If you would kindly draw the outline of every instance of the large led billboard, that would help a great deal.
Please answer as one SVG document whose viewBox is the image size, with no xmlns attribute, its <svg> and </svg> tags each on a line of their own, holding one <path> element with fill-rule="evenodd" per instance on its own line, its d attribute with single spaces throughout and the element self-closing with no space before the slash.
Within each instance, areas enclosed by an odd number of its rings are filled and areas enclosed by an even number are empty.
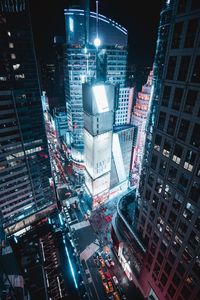
<svg viewBox="0 0 200 300">
<path fill-rule="evenodd" d="M 88 130 L 84 130 L 84 143 L 85 147 L 84 151 L 85 157 L 85 164 L 87 172 L 88 172 L 93 179 L 95 179 L 110 171 L 111 167 L 111 160 L 112 138 L 112 131 L 106 132 L 106 133 L 95 136 L 89 135 L 91 134 L 86 131 Z"/>
</svg>

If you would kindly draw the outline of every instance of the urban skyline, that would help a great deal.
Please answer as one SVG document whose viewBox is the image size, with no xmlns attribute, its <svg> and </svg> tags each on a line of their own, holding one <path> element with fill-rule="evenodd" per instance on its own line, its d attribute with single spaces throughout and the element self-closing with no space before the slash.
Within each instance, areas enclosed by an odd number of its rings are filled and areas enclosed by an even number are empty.
<svg viewBox="0 0 200 300">
<path fill-rule="evenodd" d="M 145 42 L 134 41 L 134 24 L 145 26 L 140 14 L 147 17 L 149 2 L 145 12 L 140 8 L 142 2 L 136 7 L 142 12 L 136 16 L 129 10 L 125 19 L 123 11 L 128 9 L 120 1 L 114 2 L 82 0 L 78 1 L 60 2 L 58 6 L 52 0 L 46 12 L 46 21 L 55 16 L 50 27 L 41 16 L 47 4 L 25 0 L 0 0 L 0 7 L 0 299 L 18 300 L 199 300 L 200 292 L 200 135 L 200 2 L 196 0 L 169 0 L 157 1 L 155 11 L 160 11 L 145 33 L 151 31 L 147 40 L 151 45 L 144 49 Z M 144 31 L 138 27 L 138 35 L 142 40 Z M 143 80 L 138 70 L 143 71 Z"/>
</svg>

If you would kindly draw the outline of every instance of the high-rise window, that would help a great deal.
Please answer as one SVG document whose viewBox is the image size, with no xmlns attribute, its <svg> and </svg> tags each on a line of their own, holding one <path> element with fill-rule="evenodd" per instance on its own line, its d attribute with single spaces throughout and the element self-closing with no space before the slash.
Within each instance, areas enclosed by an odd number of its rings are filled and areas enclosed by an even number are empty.
<svg viewBox="0 0 200 300">
<path fill-rule="evenodd" d="M 185 141 L 185 140 L 187 136 L 188 131 L 190 122 L 188 120 L 182 119 L 180 124 L 178 134 L 178 138 L 184 141 Z"/>
<path fill-rule="evenodd" d="M 189 20 L 188 24 L 187 31 L 185 39 L 184 46 L 186 48 L 190 48 L 194 46 L 194 43 L 196 36 L 198 25 L 198 19 L 192 19 L 194 20 Z"/>
<path fill-rule="evenodd" d="M 172 40 L 172 48 L 179 48 L 182 34 L 183 26 L 183 22 L 177 22 L 179 23 L 175 23 L 174 28 Z"/>
<path fill-rule="evenodd" d="M 174 110 L 178 110 L 180 109 L 181 101 L 182 101 L 183 89 L 181 88 L 175 88 L 175 90 L 172 102 L 172 107 Z"/>
<path fill-rule="evenodd" d="M 176 65 L 177 57 L 175 56 L 170 56 L 168 64 L 167 72 L 166 77 L 166 79 L 172 80 L 174 78 L 175 68 L 176 70 Z"/>
<path fill-rule="evenodd" d="M 200 70 L 199 65 L 200 67 L 200 56 L 197 56 L 195 62 L 194 67 L 192 73 L 191 82 L 198 83 L 200 83 Z"/>
<path fill-rule="evenodd" d="M 196 90 L 189 90 L 187 94 L 187 95 L 184 107 L 184 112 L 189 114 L 193 114 L 195 105 L 197 100 L 198 91 Z"/>
<path fill-rule="evenodd" d="M 190 56 L 182 56 L 180 65 L 179 70 L 178 76 L 178 80 L 183 81 L 185 81 L 187 79 L 188 69 L 190 61 Z"/>
</svg>

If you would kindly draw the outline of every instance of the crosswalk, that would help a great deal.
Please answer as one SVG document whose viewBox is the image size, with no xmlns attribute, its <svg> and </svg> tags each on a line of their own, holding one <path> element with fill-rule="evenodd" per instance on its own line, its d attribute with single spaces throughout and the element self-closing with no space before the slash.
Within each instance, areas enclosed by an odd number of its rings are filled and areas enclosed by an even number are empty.
<svg viewBox="0 0 200 300">
<path fill-rule="evenodd" d="M 88 246 L 87 246 L 85 250 L 80 253 L 80 261 L 84 260 L 86 261 L 99 249 L 99 245 L 93 242 L 94 243 L 92 243 Z"/>
</svg>

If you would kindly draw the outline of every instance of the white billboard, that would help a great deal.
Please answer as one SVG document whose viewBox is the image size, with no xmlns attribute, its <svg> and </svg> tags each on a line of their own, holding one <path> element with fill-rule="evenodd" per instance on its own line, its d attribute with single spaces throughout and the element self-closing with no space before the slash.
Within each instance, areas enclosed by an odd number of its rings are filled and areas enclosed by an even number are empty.
<svg viewBox="0 0 200 300">
<path fill-rule="evenodd" d="M 85 164 L 87 172 L 88 172 L 93 179 L 95 179 L 110 171 L 111 169 L 111 160 L 112 138 L 112 131 L 106 132 L 106 133 L 95 136 L 90 135 L 85 129 L 84 131 L 84 143 L 85 147 L 84 151 L 85 157 Z"/>
</svg>

